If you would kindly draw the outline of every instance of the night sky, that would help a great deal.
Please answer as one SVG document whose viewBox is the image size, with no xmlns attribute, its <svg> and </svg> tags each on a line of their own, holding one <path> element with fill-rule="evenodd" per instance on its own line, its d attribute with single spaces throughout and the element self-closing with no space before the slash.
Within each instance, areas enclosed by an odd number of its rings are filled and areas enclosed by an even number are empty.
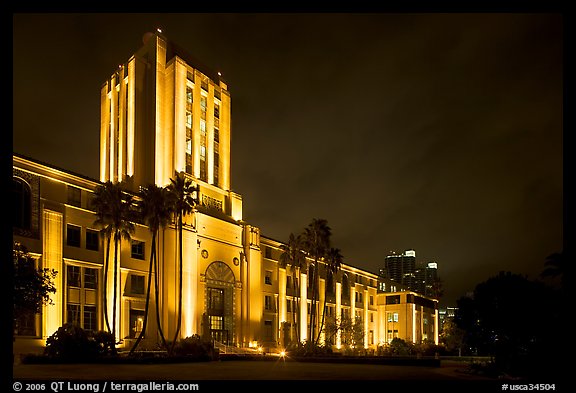
<svg viewBox="0 0 576 393">
<path fill-rule="evenodd" d="M 415 249 L 418 262 L 437 261 L 445 292 L 442 305 L 455 305 L 455 300 L 501 269 L 536 277 L 543 269 L 546 256 L 562 250 L 562 151 L 563 25 L 561 15 L 547 14 L 258 14 L 15 14 L 13 20 L 13 151 L 97 179 L 99 175 L 99 145 L 100 87 L 115 70 L 141 46 L 143 34 L 160 26 L 167 37 L 224 76 L 232 96 L 232 189 L 243 195 L 244 219 L 274 239 L 286 241 L 290 232 L 299 232 L 314 218 L 326 218 L 333 232 L 333 246 L 341 249 L 347 263 L 376 273 L 390 252 Z"/>
</svg>

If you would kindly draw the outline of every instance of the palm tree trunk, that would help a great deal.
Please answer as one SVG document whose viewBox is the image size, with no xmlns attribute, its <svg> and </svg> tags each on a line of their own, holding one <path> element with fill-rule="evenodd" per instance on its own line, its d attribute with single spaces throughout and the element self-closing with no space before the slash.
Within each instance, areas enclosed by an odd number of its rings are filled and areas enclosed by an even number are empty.
<svg viewBox="0 0 576 393">
<path fill-rule="evenodd" d="M 316 298 L 317 294 L 316 281 L 318 266 L 317 260 L 315 258 L 314 269 L 312 276 L 312 297 L 311 301 L 310 324 L 310 329 L 309 340 L 312 344 L 316 344 L 314 339 L 315 335 L 314 329 L 315 331 L 316 315 Z"/>
<path fill-rule="evenodd" d="M 153 261 L 153 257 L 155 253 L 155 244 L 156 232 L 154 232 L 152 240 L 152 244 L 150 260 L 148 274 L 147 289 L 145 307 L 145 311 L 142 329 L 135 343 L 131 349 L 129 354 L 132 355 L 141 341 L 144 336 L 146 330 L 148 318 L 149 311 L 150 293 L 152 281 Z"/>
<path fill-rule="evenodd" d="M 112 332 L 109 321 L 108 313 L 107 294 L 108 290 L 107 286 L 108 282 L 109 257 L 111 238 L 111 234 L 107 239 L 105 263 L 103 281 L 103 309 L 105 324 L 108 331 L 110 333 Z"/>
<path fill-rule="evenodd" d="M 300 327 L 300 313 L 299 290 L 299 286 L 297 283 L 296 268 L 293 268 L 292 274 L 293 276 L 293 281 L 294 297 L 296 298 L 295 307 L 296 305 L 296 310 L 292 312 L 293 320 L 295 329 L 295 333 L 297 344 L 301 343 L 300 342 L 299 325 Z"/>
<path fill-rule="evenodd" d="M 324 326 L 326 309 L 327 305 L 327 301 L 326 290 L 325 290 L 323 306 L 322 311 L 322 317 L 321 322 L 319 326 L 318 334 L 317 336 L 316 343 L 319 343 L 320 338 L 322 330 Z"/>
<path fill-rule="evenodd" d="M 160 312 L 159 301 L 160 303 L 159 292 L 159 274 L 157 253 L 155 248 L 154 257 L 155 281 L 155 301 L 156 317 L 158 329 L 162 344 L 166 351 L 168 351 L 168 347 L 166 341 L 161 324 Z M 157 237 L 157 243 L 159 240 Z"/>
<path fill-rule="evenodd" d="M 116 317 L 117 299 L 118 269 L 118 262 L 117 253 L 119 236 L 120 234 L 116 231 L 114 239 L 114 272 L 113 295 L 113 319 L 112 334 L 114 341 L 113 353 L 116 354 Z"/>
<path fill-rule="evenodd" d="M 182 215 L 180 212 L 178 219 L 179 233 L 179 281 L 178 304 L 178 311 L 177 326 L 173 342 L 171 348 L 170 352 L 173 352 L 174 348 L 180 332 L 181 327 L 182 313 L 182 277 L 183 279 L 182 269 L 183 263 L 182 258 L 183 248 L 182 243 L 183 233 L 183 222 Z"/>
</svg>

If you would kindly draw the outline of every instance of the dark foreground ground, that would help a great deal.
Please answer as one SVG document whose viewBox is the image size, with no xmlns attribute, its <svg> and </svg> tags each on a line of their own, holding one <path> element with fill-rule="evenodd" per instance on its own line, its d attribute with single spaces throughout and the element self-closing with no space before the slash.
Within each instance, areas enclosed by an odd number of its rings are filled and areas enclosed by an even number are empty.
<svg viewBox="0 0 576 393">
<path fill-rule="evenodd" d="M 44 365 L 40 364 L 18 364 L 13 367 L 13 379 L 70 380 L 163 380 L 167 381 L 184 380 L 188 381 L 209 380 L 491 380 L 481 376 L 463 373 L 466 367 L 466 363 L 443 361 L 441 367 L 387 365 L 369 364 L 343 364 L 298 362 L 279 359 L 274 361 L 222 361 L 164 364 L 63 364 Z"/>
<path fill-rule="evenodd" d="M 181 389 L 176 386 L 175 390 L 223 391 L 233 387 L 241 390 L 258 391 L 268 391 L 272 388 L 290 389 L 298 393 L 312 389 L 325 393 L 342 390 L 357 393 L 359 388 L 373 387 L 379 390 L 383 388 L 400 388 L 407 392 L 425 389 L 444 392 L 455 391 L 466 393 L 474 391 L 499 392 L 505 389 L 502 385 L 522 382 L 502 380 L 466 373 L 467 362 L 443 361 L 439 367 L 396 365 L 317 363 L 278 360 L 271 361 L 244 361 L 240 360 L 185 363 L 157 364 L 19 364 L 13 365 L 13 380 L 24 384 L 40 382 L 45 383 L 47 391 L 52 381 L 69 381 L 81 383 L 99 382 L 100 388 L 92 391 L 111 391 L 111 383 L 131 383 L 168 382 L 177 385 L 181 383 L 198 384 L 196 389 Z M 540 383 L 552 383 L 555 381 L 536 381 Z M 107 382 L 107 390 L 103 389 L 103 384 Z M 59 389 L 60 393 L 72 390 Z M 555 391 L 561 390 L 557 384 Z M 166 391 L 171 389 L 160 389 Z"/>
</svg>

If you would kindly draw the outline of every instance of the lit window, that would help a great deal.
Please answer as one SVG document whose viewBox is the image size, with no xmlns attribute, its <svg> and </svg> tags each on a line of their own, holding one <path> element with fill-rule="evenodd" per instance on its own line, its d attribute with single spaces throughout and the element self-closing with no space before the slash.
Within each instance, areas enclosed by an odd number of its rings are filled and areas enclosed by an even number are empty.
<svg viewBox="0 0 576 393">
<path fill-rule="evenodd" d="M 136 338 L 140 333 L 142 331 L 144 318 L 144 311 L 140 310 L 130 309 L 130 330 L 129 337 L 132 338 Z"/>
<path fill-rule="evenodd" d="M 186 127 L 191 129 L 192 127 L 192 113 L 190 112 L 186 112 Z"/>
<path fill-rule="evenodd" d="M 192 88 L 188 87 L 186 93 L 186 100 L 187 104 L 192 104 L 193 102 L 193 92 Z"/>
<path fill-rule="evenodd" d="M 272 285 L 272 272 L 270 271 L 266 271 L 265 276 L 265 284 L 268 285 Z"/>
</svg>

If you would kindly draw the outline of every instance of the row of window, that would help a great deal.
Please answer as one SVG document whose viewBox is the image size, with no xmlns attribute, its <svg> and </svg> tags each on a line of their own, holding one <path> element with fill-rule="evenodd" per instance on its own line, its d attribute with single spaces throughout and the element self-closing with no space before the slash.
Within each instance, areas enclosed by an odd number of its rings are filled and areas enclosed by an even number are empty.
<svg viewBox="0 0 576 393">
<path fill-rule="evenodd" d="M 81 247 L 82 227 L 72 224 L 67 224 L 66 229 L 66 245 L 73 247 Z M 85 228 L 85 247 L 87 250 L 98 251 L 100 242 L 99 231 L 93 229 Z M 145 259 L 145 242 L 137 240 L 131 240 L 131 258 L 143 260 Z"/>
</svg>

